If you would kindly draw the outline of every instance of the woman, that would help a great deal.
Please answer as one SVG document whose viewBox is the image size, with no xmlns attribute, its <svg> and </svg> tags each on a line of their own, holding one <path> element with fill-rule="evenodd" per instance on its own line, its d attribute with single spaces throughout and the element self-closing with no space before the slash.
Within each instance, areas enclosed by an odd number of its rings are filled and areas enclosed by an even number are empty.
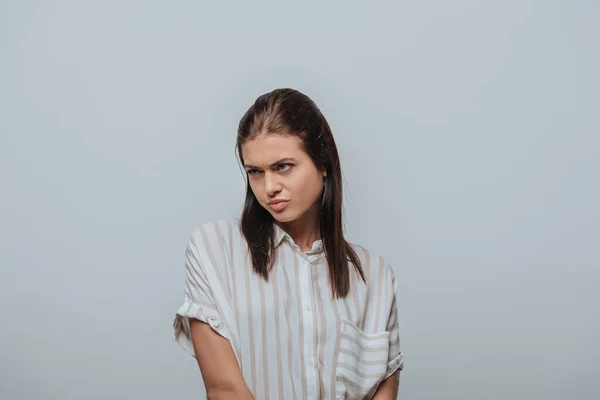
<svg viewBox="0 0 600 400">
<path fill-rule="evenodd" d="M 328 123 L 312 100 L 294 89 L 277 89 L 258 98 L 240 121 L 237 138 L 237 153 L 247 175 L 246 198 L 241 218 L 233 220 L 216 220 L 206 223 L 190 235 L 186 253 L 186 283 L 184 303 L 177 312 L 174 327 L 176 340 L 197 359 L 209 399 L 368 399 L 387 400 L 396 399 L 403 359 L 400 349 L 396 301 L 397 284 L 391 267 L 378 254 L 344 240 L 342 217 L 342 176 L 337 149 Z"/>
</svg>

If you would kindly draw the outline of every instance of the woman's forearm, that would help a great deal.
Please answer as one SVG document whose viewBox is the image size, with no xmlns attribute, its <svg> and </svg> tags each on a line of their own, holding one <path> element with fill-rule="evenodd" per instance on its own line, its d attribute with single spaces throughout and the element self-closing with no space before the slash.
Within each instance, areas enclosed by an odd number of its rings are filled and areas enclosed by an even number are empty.
<svg viewBox="0 0 600 400">
<path fill-rule="evenodd" d="M 232 390 L 215 390 L 207 391 L 207 400 L 254 400 L 253 396 L 247 387 L 243 388 Z"/>
<path fill-rule="evenodd" d="M 400 371 L 397 371 L 385 380 L 381 382 L 371 400 L 395 400 L 397 399 L 399 384 L 399 379 Z"/>
</svg>

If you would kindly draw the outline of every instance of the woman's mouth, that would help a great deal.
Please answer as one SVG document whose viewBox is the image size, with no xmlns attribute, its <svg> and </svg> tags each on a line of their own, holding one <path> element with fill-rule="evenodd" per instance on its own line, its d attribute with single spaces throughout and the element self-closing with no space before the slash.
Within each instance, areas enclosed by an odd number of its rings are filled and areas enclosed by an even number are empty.
<svg viewBox="0 0 600 400">
<path fill-rule="evenodd" d="M 269 206 L 275 211 L 281 211 L 286 208 L 287 205 L 289 201 L 287 200 L 277 200 L 269 202 Z"/>
</svg>

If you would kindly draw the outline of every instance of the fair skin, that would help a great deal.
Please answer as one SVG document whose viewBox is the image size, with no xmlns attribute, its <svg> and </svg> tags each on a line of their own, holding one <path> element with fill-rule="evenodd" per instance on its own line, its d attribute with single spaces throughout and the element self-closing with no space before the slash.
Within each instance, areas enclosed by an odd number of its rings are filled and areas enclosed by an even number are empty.
<svg viewBox="0 0 600 400">
<path fill-rule="evenodd" d="M 319 170 L 308 155 L 302 148 L 300 139 L 295 136 L 276 134 L 259 136 L 246 142 L 242 147 L 245 171 L 248 175 L 251 188 L 259 203 L 272 215 L 274 219 L 292 238 L 302 251 L 307 251 L 311 249 L 314 242 L 320 238 L 319 231 L 319 200 L 324 186 L 323 181 L 327 173 Z M 284 209 L 280 210 L 273 207 L 269 202 L 278 199 L 289 200 Z"/>
<path fill-rule="evenodd" d="M 205 384 L 207 397 L 208 400 L 255 400 L 244 380 L 234 353 L 229 341 L 214 331 L 210 325 L 195 319 L 190 319 L 191 336 L 195 354 Z"/>
<path fill-rule="evenodd" d="M 319 170 L 301 147 L 301 141 L 295 136 L 276 134 L 259 136 L 246 142 L 242 147 L 244 166 L 249 179 L 250 186 L 259 203 L 272 215 L 277 224 L 289 234 L 302 251 L 309 251 L 316 240 L 320 239 L 319 228 L 319 201 L 324 186 L 323 181 L 327 173 Z M 243 378 L 232 348 L 228 340 L 222 337 L 207 324 L 196 320 L 190 320 L 190 324 L 194 349 L 206 387 L 208 400 L 225 400 L 236 399 L 247 400 L 254 399 Z M 373 398 L 377 400 L 396 400 L 398 388 L 398 371 L 380 384 Z M 286 200 L 279 206 L 270 203 L 274 200 Z"/>
<path fill-rule="evenodd" d="M 371 400 L 393 400 L 397 399 L 398 393 L 399 383 L 399 379 L 400 371 L 397 371 L 385 380 L 381 382 Z"/>
</svg>

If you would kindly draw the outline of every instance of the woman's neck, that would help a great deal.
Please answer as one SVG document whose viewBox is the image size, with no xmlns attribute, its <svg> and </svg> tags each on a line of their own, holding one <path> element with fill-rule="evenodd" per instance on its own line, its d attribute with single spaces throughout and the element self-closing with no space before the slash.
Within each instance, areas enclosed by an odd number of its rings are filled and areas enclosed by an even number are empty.
<svg viewBox="0 0 600 400">
<path fill-rule="evenodd" d="M 313 214 L 312 216 L 307 213 L 303 216 L 293 221 L 278 223 L 282 229 L 288 233 L 299 248 L 304 252 L 311 250 L 314 242 L 321 239 L 320 234 L 319 218 Z"/>
</svg>

